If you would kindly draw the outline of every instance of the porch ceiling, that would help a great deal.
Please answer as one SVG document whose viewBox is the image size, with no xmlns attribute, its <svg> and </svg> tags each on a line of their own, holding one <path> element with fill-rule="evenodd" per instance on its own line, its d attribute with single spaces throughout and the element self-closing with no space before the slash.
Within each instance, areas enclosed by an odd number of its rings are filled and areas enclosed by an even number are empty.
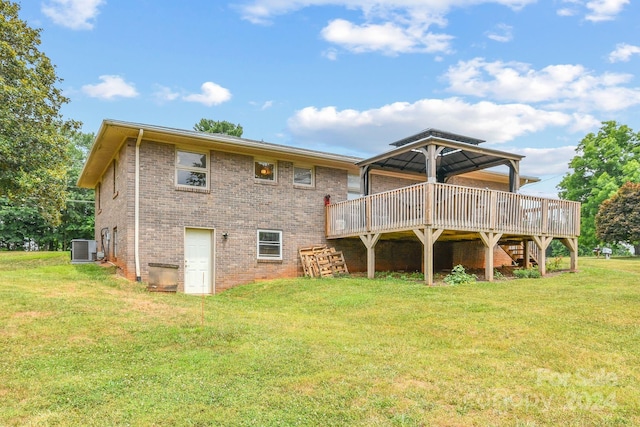
<svg viewBox="0 0 640 427">
<path fill-rule="evenodd" d="M 506 164 L 507 165 L 512 161 L 520 161 L 524 156 L 492 149 L 484 148 L 477 145 L 485 141 L 477 139 L 449 133 L 433 129 L 428 129 L 420 133 L 393 143 L 397 148 L 382 154 L 357 163 L 359 167 L 368 166 L 374 169 L 390 170 L 402 172 L 410 172 L 422 174 L 426 173 L 426 165 L 425 152 L 428 146 L 432 145 L 441 150 L 436 159 L 437 176 L 446 177 Z"/>
</svg>

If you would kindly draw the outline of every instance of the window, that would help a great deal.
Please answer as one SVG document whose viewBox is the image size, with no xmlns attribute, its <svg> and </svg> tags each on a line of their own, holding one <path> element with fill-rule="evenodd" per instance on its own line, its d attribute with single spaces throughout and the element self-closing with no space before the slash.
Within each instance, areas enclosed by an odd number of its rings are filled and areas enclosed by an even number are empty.
<svg viewBox="0 0 640 427">
<path fill-rule="evenodd" d="M 348 174 L 348 190 L 347 199 L 350 200 L 356 199 L 361 196 L 360 187 L 360 175 Z"/>
<path fill-rule="evenodd" d="M 294 185 L 299 186 L 313 187 L 315 183 L 314 176 L 314 168 L 307 166 L 294 165 L 293 172 L 293 181 Z"/>
<path fill-rule="evenodd" d="M 276 230 L 257 230 L 257 254 L 258 259 L 267 260 L 282 260 L 282 231 Z"/>
<path fill-rule="evenodd" d="M 208 154 L 176 150 L 176 184 L 179 186 L 206 189 L 208 186 L 207 182 L 208 170 L 207 166 L 208 162 Z"/>
<path fill-rule="evenodd" d="M 255 160 L 254 165 L 255 179 L 263 181 L 274 182 L 276 181 L 277 166 L 275 161 L 263 160 Z"/>
</svg>

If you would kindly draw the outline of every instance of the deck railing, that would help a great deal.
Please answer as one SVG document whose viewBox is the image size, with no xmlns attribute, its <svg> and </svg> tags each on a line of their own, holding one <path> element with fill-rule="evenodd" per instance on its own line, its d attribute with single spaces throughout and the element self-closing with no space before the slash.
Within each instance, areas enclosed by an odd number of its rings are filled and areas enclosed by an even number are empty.
<svg viewBox="0 0 640 427">
<path fill-rule="evenodd" d="M 497 232 L 518 235 L 551 235 L 557 237 L 575 237 L 579 235 L 580 221 L 580 203 L 570 201 L 544 198 L 499 191 L 437 183 L 422 183 L 411 186 L 337 203 L 327 206 L 327 238 L 334 238 L 352 236 L 368 233 L 402 231 L 424 226 L 448 230 Z"/>
</svg>

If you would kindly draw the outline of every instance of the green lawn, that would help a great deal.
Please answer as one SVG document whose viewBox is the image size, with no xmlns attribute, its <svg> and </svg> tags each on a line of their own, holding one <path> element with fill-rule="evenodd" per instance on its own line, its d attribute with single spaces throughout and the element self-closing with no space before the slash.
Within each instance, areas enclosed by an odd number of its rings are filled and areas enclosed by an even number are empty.
<svg viewBox="0 0 640 427">
<path fill-rule="evenodd" d="M 579 274 L 561 273 L 545 279 L 508 280 L 470 285 L 426 287 L 421 282 L 356 278 L 279 280 L 244 285 L 210 298 L 145 292 L 143 285 L 117 278 L 110 269 L 92 265 L 69 265 L 68 254 L 0 253 L 0 425 L 256 425 L 354 425 L 358 426 L 467 425 L 576 425 L 640 425 L 640 259 L 579 259 Z"/>
</svg>

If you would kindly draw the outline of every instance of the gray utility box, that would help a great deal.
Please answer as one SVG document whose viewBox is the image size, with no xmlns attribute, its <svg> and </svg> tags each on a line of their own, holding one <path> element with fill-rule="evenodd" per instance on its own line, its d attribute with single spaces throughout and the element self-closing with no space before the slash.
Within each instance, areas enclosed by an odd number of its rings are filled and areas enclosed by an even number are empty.
<svg viewBox="0 0 640 427">
<path fill-rule="evenodd" d="M 96 261 L 97 247 L 97 243 L 95 240 L 77 239 L 73 239 L 71 242 L 71 263 L 73 264 L 93 262 Z"/>
</svg>

